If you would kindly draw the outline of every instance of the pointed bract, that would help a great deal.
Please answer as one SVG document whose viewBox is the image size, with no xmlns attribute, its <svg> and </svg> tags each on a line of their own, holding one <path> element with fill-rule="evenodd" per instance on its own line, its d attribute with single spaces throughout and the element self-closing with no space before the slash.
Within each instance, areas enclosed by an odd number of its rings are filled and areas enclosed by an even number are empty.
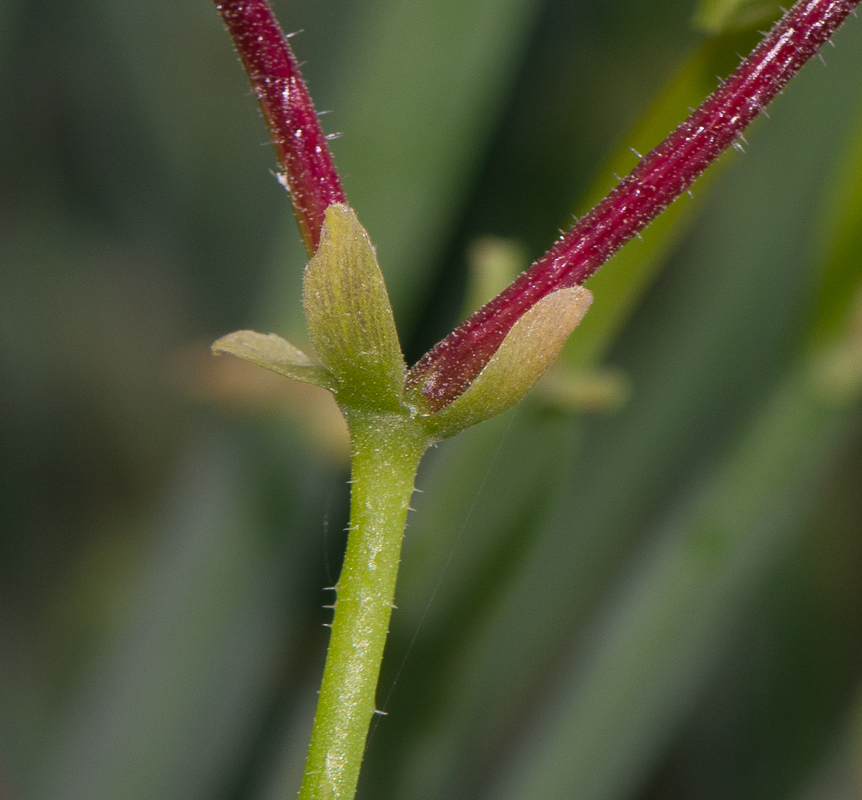
<svg viewBox="0 0 862 800">
<path fill-rule="evenodd" d="M 358 221 L 354 212 L 346 205 L 334 204 L 327 209 L 318 250 L 306 267 L 303 293 L 307 325 L 319 358 L 338 381 L 337 398 L 340 404 L 365 411 L 397 411 L 401 409 L 405 368 L 387 292 L 374 249 L 365 230 Z"/>
<path fill-rule="evenodd" d="M 218 339 L 211 347 L 214 354 L 230 354 L 283 376 L 334 391 L 337 386 L 332 374 L 320 364 L 316 364 L 297 348 L 276 334 L 262 334 L 248 329 L 232 333 Z"/>
<path fill-rule="evenodd" d="M 585 287 L 577 286 L 552 293 L 537 303 L 517 321 L 486 366 L 459 397 L 441 410 L 427 416 L 426 421 L 429 432 L 437 438 L 447 438 L 471 426 L 504 412 L 523 398 L 557 357 L 565 341 L 584 316 L 592 301 L 592 295 Z"/>
</svg>

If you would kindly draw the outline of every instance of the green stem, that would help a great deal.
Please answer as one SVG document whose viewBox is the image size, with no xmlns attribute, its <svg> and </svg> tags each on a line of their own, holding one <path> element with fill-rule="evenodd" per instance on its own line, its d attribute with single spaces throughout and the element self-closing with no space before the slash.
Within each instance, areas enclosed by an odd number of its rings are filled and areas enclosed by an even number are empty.
<svg viewBox="0 0 862 800">
<path fill-rule="evenodd" d="M 352 441 L 352 476 L 351 521 L 346 555 L 337 588 L 337 601 L 324 675 L 299 800 L 348 800 L 354 797 L 370 721 L 375 710 L 375 693 L 391 613 L 405 521 L 418 464 L 428 444 L 427 437 L 416 424 L 395 415 L 374 415 L 347 411 Z"/>
</svg>

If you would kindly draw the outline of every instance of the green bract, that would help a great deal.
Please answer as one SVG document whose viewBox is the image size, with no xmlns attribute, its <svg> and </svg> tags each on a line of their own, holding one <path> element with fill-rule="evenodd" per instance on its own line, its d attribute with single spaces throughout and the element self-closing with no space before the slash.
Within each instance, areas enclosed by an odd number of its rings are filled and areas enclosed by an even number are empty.
<svg viewBox="0 0 862 800">
<path fill-rule="evenodd" d="M 212 346 L 215 353 L 230 353 L 279 374 L 331 390 L 345 412 L 373 413 L 380 421 L 388 417 L 397 428 L 407 424 L 431 440 L 444 439 L 507 410 L 525 396 L 559 354 L 562 346 L 593 300 L 589 291 L 579 286 L 557 291 L 541 300 L 519 319 L 489 362 L 460 397 L 436 413 L 425 413 L 422 397 L 405 397 L 405 368 L 386 288 L 368 235 L 348 205 L 335 204 L 328 207 L 318 250 L 305 268 L 304 299 L 307 325 L 321 364 L 315 362 L 291 344 L 276 335 L 243 330 L 221 338 Z"/>
<path fill-rule="evenodd" d="M 397 411 L 401 410 L 405 368 L 389 300 L 374 248 L 352 209 L 345 205 L 335 204 L 328 207 L 318 249 L 306 267 L 303 292 L 306 322 L 319 358 L 337 380 L 336 397 L 341 405 L 366 411 Z"/>
<path fill-rule="evenodd" d="M 315 363 L 297 348 L 285 340 L 275 334 L 262 334 L 248 329 L 232 333 L 220 338 L 211 346 L 215 354 L 229 353 L 259 366 L 287 377 L 334 391 L 336 386 L 335 377 L 324 367 Z"/>
<path fill-rule="evenodd" d="M 558 355 L 565 341 L 583 317 L 592 302 L 592 293 L 580 286 L 556 291 L 542 299 L 520 318 L 503 341 L 496 353 L 463 394 L 442 409 L 424 418 L 429 432 L 437 438 L 447 438 L 469 427 L 506 411 L 526 395 Z"/>
</svg>

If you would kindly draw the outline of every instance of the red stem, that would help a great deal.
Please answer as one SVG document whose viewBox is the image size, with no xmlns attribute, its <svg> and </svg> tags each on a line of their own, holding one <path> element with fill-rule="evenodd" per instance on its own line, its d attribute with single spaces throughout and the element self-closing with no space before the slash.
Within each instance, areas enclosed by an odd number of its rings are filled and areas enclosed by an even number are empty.
<svg viewBox="0 0 862 800">
<path fill-rule="evenodd" d="M 318 243 L 326 209 L 332 203 L 345 203 L 346 199 L 325 136 L 287 40 L 265 0 L 214 0 L 239 54 L 270 131 L 292 200 L 296 218 L 307 250 L 313 255 Z"/>
<path fill-rule="evenodd" d="M 420 388 L 431 411 L 440 409 L 461 394 L 489 361 L 515 322 L 540 299 L 559 289 L 582 283 L 689 187 L 694 181 L 740 134 L 854 10 L 860 0 L 801 0 L 778 22 L 748 58 L 694 113 L 644 158 L 613 191 L 512 284 L 427 353 L 409 372 L 409 385 Z"/>
</svg>

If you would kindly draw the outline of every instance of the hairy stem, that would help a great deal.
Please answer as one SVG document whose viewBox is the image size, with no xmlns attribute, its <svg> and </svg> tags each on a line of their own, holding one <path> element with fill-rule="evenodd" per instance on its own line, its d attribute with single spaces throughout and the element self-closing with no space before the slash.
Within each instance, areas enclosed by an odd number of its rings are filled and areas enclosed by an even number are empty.
<svg viewBox="0 0 862 800">
<path fill-rule="evenodd" d="M 247 73 L 272 137 L 285 182 L 291 194 L 295 214 L 303 240 L 310 255 L 317 249 L 326 208 L 333 203 L 345 203 L 346 199 L 323 131 L 287 39 L 265 0 L 214 0 Z"/>
<path fill-rule="evenodd" d="M 338 585 L 334 619 L 326 664 L 299 800 L 346 800 L 354 797 L 368 729 L 375 707 L 375 694 L 392 607 L 404 527 L 417 466 L 429 441 L 416 425 L 394 416 L 384 417 L 347 411 L 353 445 L 351 515 L 347 552 Z"/>
<path fill-rule="evenodd" d="M 410 371 L 409 385 L 420 388 L 431 411 L 441 408 L 460 395 L 489 361 L 515 322 L 540 299 L 559 289 L 581 284 L 687 189 L 721 153 L 740 138 L 743 131 L 810 58 L 817 53 L 858 4 L 860 0 L 801 0 L 779 21 L 738 69 L 660 144 L 641 159 L 636 167 L 605 199 L 557 241 L 553 247 L 514 282 L 425 355 Z"/>
</svg>

